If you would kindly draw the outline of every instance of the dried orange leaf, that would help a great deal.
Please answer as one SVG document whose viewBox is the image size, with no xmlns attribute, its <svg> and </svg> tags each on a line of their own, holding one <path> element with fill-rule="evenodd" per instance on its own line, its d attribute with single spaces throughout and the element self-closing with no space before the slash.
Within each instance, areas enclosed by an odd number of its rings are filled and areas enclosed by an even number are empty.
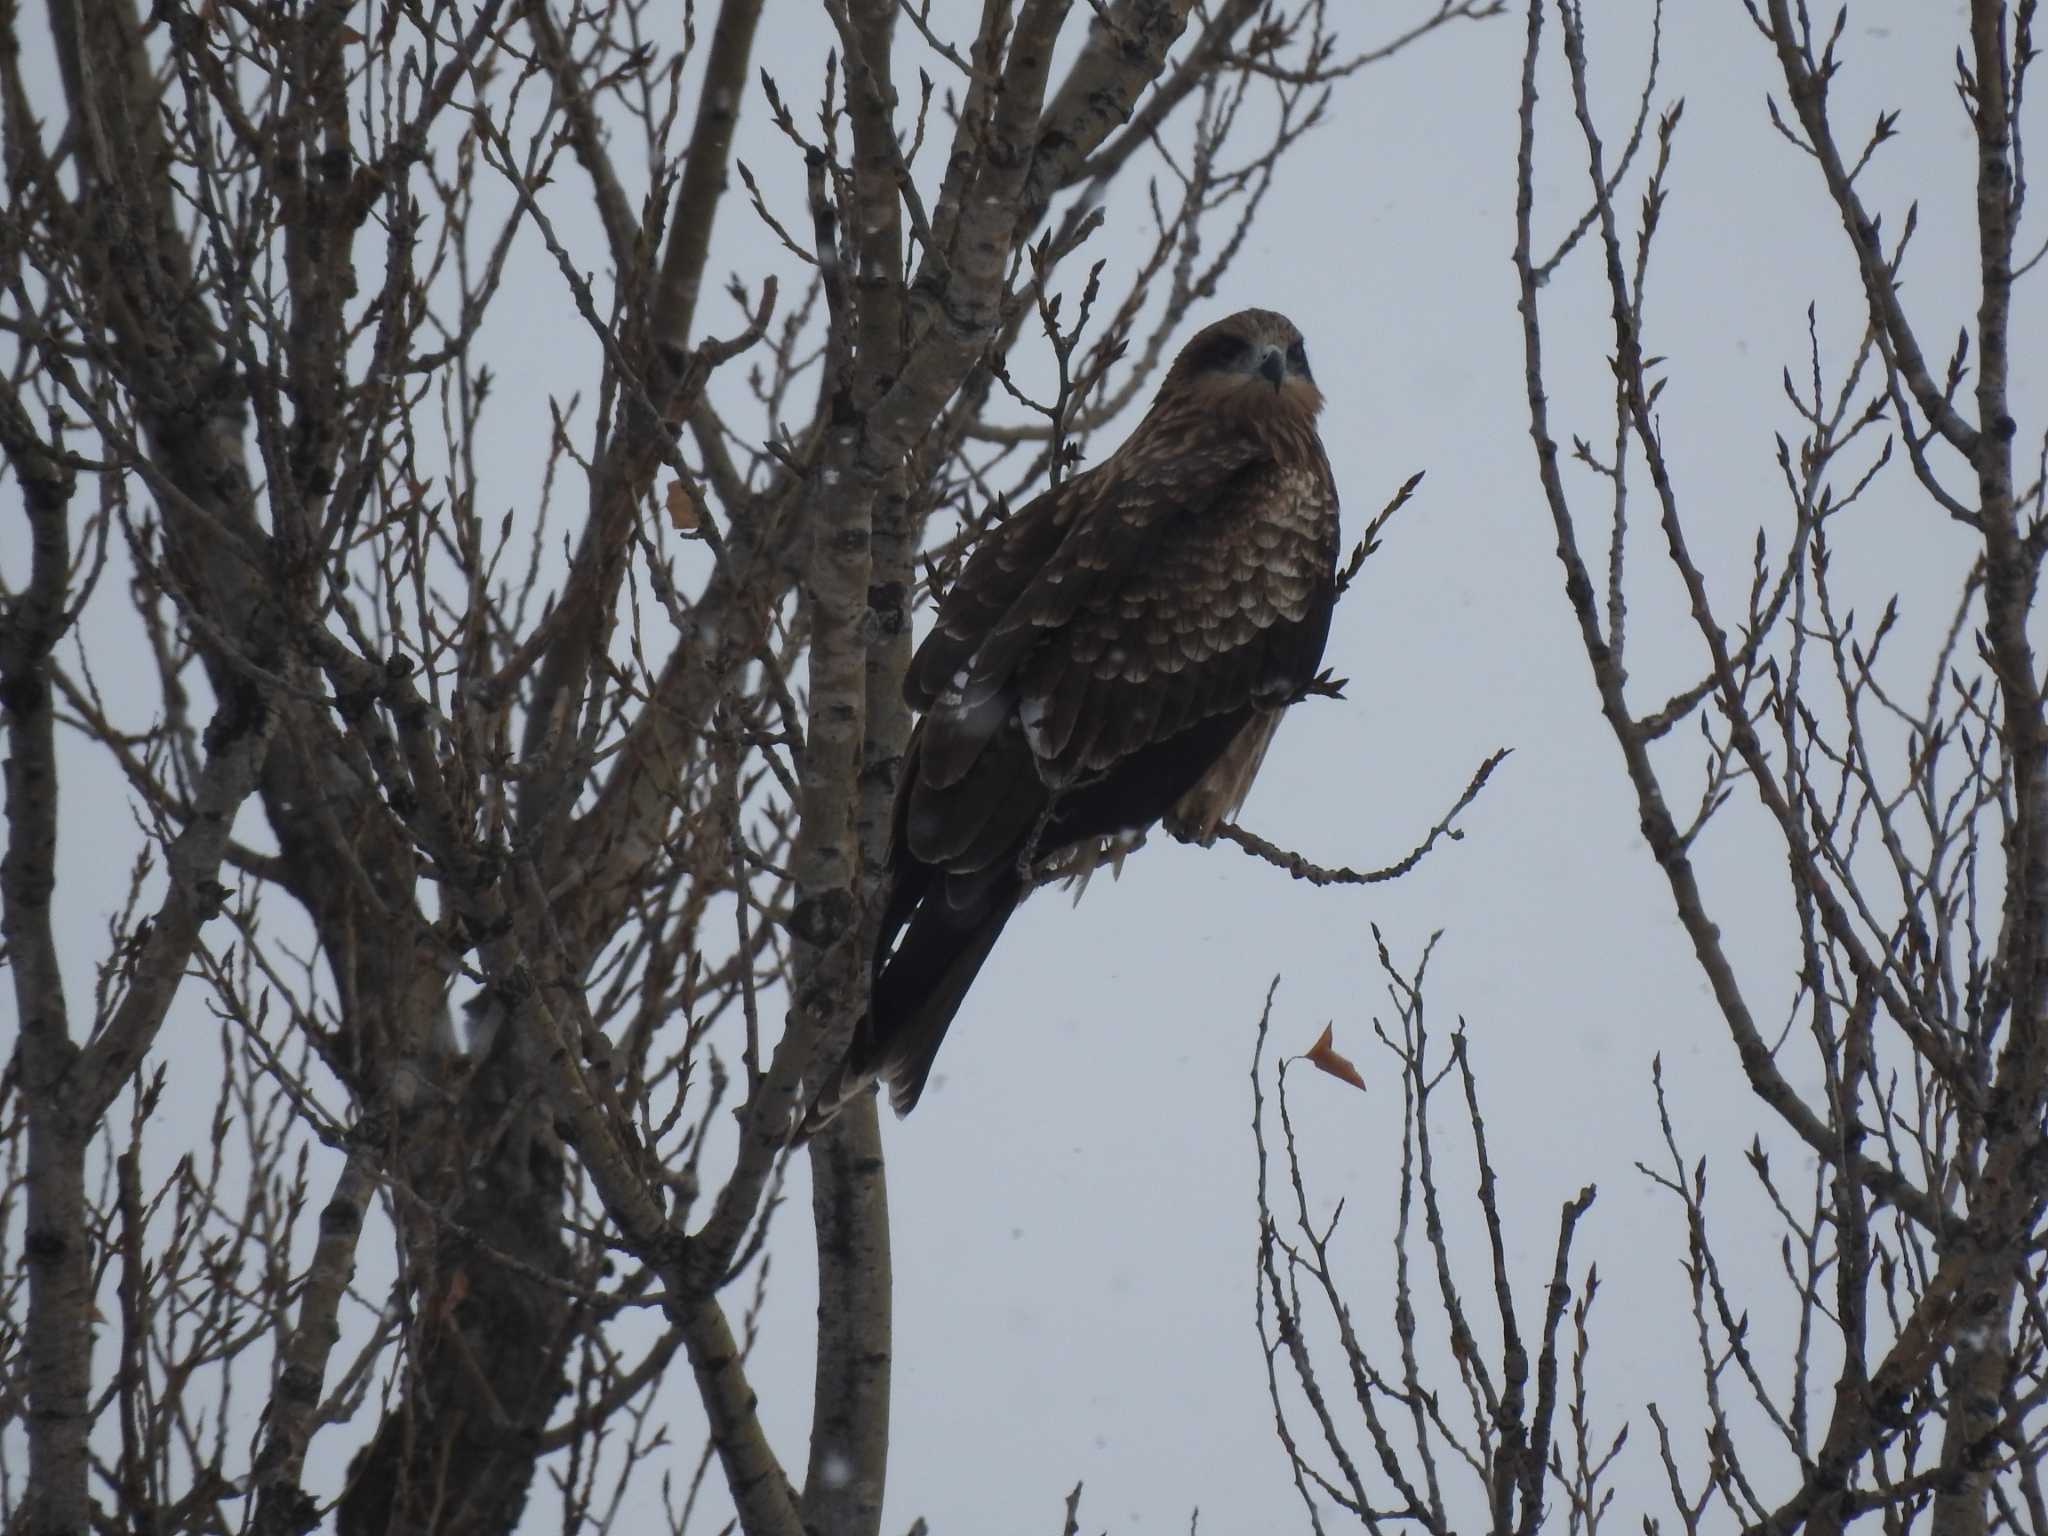
<svg viewBox="0 0 2048 1536">
<path fill-rule="evenodd" d="M 1351 1085 L 1362 1091 L 1366 1091 L 1366 1083 L 1352 1062 L 1333 1048 L 1333 1025 L 1327 1025 L 1314 1045 L 1305 1054 L 1305 1059 L 1322 1071 Z"/>
<path fill-rule="evenodd" d="M 458 1267 L 446 1280 L 437 1310 L 438 1321 L 451 1322 L 457 1309 L 470 1293 L 470 1286 L 465 1269 Z"/>
<path fill-rule="evenodd" d="M 680 478 L 670 482 L 666 495 L 666 506 L 672 525 L 678 532 L 691 535 L 700 529 L 701 513 L 696 499 L 687 485 Z"/>
</svg>

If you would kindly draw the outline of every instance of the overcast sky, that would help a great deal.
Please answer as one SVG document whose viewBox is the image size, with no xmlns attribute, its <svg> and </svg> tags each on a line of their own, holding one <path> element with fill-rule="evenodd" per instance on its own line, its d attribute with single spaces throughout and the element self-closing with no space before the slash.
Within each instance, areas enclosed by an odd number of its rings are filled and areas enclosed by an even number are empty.
<svg viewBox="0 0 2048 1536">
<path fill-rule="evenodd" d="M 1648 1088 L 1652 1056 L 1663 1055 L 1679 1135 L 1708 1165 L 1761 1329 L 1784 1313 L 1774 1228 L 1745 1250 L 1737 1226 L 1755 1211 L 1739 1156 L 1763 1120 L 1670 909 L 1589 680 L 1533 471 L 1512 271 L 1515 113 L 1524 23 L 1514 15 L 1452 29 L 1338 87 L 1327 123 L 1290 159 L 1236 270 L 1182 333 L 1246 304 L 1284 309 L 1307 335 L 1350 538 L 1415 470 L 1428 475 L 1338 615 L 1326 661 L 1353 682 L 1346 702 L 1312 701 L 1288 719 L 1242 821 L 1324 863 L 1374 867 L 1408 851 L 1496 746 L 1515 750 L 1449 843 L 1402 881 L 1364 889 L 1314 890 L 1229 848 L 1149 847 L 1078 905 L 1041 893 L 1014 920 L 956 1024 L 919 1112 L 886 1128 L 897 1282 L 894 1443 L 886 1530 L 925 1515 L 935 1532 L 1056 1532 L 1065 1490 L 1084 1481 L 1083 1528 L 1134 1531 L 1244 1532 L 1306 1528 L 1274 1431 L 1253 1317 L 1255 1230 L 1248 1080 L 1254 1025 L 1275 976 L 1274 1045 L 1302 1051 L 1329 1022 L 1370 1091 L 1302 1073 L 1292 1105 L 1322 1209 L 1348 1202 L 1338 1241 L 1357 1327 L 1387 1346 L 1401 1090 L 1371 1024 L 1392 1018 L 1369 938 L 1375 923 L 1404 969 L 1441 928 L 1427 993 L 1438 1035 L 1465 1020 L 1488 1116 L 1526 1321 L 1539 1309 L 1560 1204 L 1589 1182 L 1601 1191 L 1576 1248 L 1603 1276 L 1593 1365 L 1600 1430 L 1635 1427 L 1619 1478 L 1621 1527 L 1666 1510 L 1645 1403 L 1659 1402 L 1691 1468 L 1700 1460 L 1682 1215 L 1634 1166 L 1663 1159 Z M 1667 20 L 1660 103 L 1686 98 L 1652 284 L 1647 349 L 1669 358 L 1661 415 L 1695 549 L 1732 620 L 1758 527 L 1781 549 L 1788 524 L 1772 435 L 1797 429 L 1778 391 L 1781 368 L 1804 371 L 1807 304 L 1836 368 L 1863 333 L 1862 297 L 1816 171 L 1768 125 L 1772 57 L 1735 0 L 1680 0 Z M 1927 337 L 1949 339 L 1972 314 L 1970 144 L 1950 80 L 1960 7 L 1948 0 L 1861 0 L 1846 34 L 1837 119 L 1862 128 L 1886 105 L 1905 113 L 1875 170 L 1872 200 L 1896 219 L 1921 200 L 1907 295 Z M 1901 674 L 1921 689 L 1927 639 L 1947 622 L 1970 545 L 1899 473 L 1838 527 L 1839 579 L 1868 613 L 1902 593 Z M 1783 861 L 1739 800 L 1698 849 L 1709 898 L 1766 1021 L 1781 1021 L 1794 966 Z M 785 1216 L 756 1382 L 783 1464 L 802 1468 L 811 1384 L 808 1198 L 800 1170 Z M 1585 251 L 1545 292 L 1555 431 L 1611 434 L 1608 304 Z M 509 479 L 544 430 L 544 392 L 589 345 L 542 256 L 534 258 L 528 335 L 501 339 Z M 90 864 L 117 881 L 134 849 L 124 817 L 79 815 L 73 798 L 64 845 L 73 986 L 85 984 L 117 885 L 70 878 Z M 1648 577 L 1655 544 L 1639 539 L 1631 686 L 1643 705 L 1700 675 L 1705 661 L 1670 584 Z M 1591 11 L 1597 114 L 1618 144 L 1632 115 L 1648 47 L 1648 6 L 1598 4 Z M 1546 244 L 1581 212 L 1586 170 L 1553 68 L 1546 86 L 1538 220 Z M 793 99 L 812 100 L 825 35 L 805 5 L 772 5 L 762 59 Z M 757 92 L 745 102 L 740 150 L 783 211 L 801 207 L 803 166 L 771 131 Z M 2014 311 L 2015 392 L 2024 444 L 2041 432 L 2043 327 L 2037 277 Z M 712 273 L 784 270 L 786 258 L 735 199 L 721 222 Z M 1110 200 L 1095 249 L 1112 287 L 1146 243 L 1150 221 L 1132 185 Z M 1347 45 L 1395 32 L 1417 8 L 1360 5 Z M 699 1439 L 694 1392 L 680 1370 L 668 1394 L 680 1443 Z M 1470 1187 L 1461 1124 L 1438 1127 L 1450 1191 Z M 963 35 L 979 6 L 940 0 L 933 13 Z M 315 1486 L 337 1484 L 344 1449 L 329 1436 Z M 1469 1211 L 1452 1208 L 1459 1241 L 1482 1264 Z M 722 296 L 700 312 L 708 330 L 732 329 Z M 119 792 L 77 762 L 79 794 Z M 1794 1050 L 1787 1073 L 1810 1089 L 1811 1056 Z M 562 177 L 556 208 L 580 207 L 580 187 Z M 1589 518 L 1602 501 L 1577 474 Z M 1676 782 L 1698 773 L 1678 746 Z"/>
<path fill-rule="evenodd" d="M 1588 1182 L 1601 1189 L 1576 1251 L 1603 1274 L 1594 1370 L 1605 1433 L 1631 1422 L 1619 1528 L 1667 1508 L 1644 1403 L 1655 1397 L 1697 1467 L 1697 1371 L 1683 1274 L 1683 1213 L 1634 1168 L 1663 1161 L 1648 1088 L 1652 1055 L 1662 1053 L 1687 1150 L 1709 1156 L 1715 1208 L 1736 1221 L 1756 1213 L 1739 1154 L 1763 1122 L 1646 849 L 1563 593 L 1553 530 L 1535 485 L 1510 258 L 1520 17 L 1445 33 L 1338 92 L 1330 123 L 1289 166 L 1241 265 L 1205 320 L 1246 303 L 1283 308 L 1302 326 L 1329 403 L 1324 426 L 1353 534 L 1411 471 L 1429 474 L 1339 616 L 1328 660 L 1354 681 L 1348 703 L 1307 705 L 1290 718 L 1242 820 L 1323 862 L 1378 866 L 1406 851 L 1494 746 L 1516 749 L 1451 845 L 1402 882 L 1363 890 L 1313 891 L 1228 849 L 1149 848 L 1074 910 L 1047 893 L 1019 914 L 963 1013 L 923 1108 L 889 1135 L 899 1291 L 892 1527 L 923 1510 L 938 1531 L 1054 1529 L 1057 1491 L 1083 1477 L 1091 1526 L 1180 1530 L 1197 1504 L 1212 1532 L 1304 1528 L 1274 1435 L 1251 1313 L 1254 1241 L 1247 1062 L 1262 994 L 1276 973 L 1275 1041 L 1301 1051 L 1329 1021 L 1372 1085 L 1367 1097 L 1313 1074 L 1297 1078 L 1296 1117 L 1324 1205 L 1348 1198 L 1341 1241 L 1357 1325 L 1388 1346 L 1400 1093 L 1370 1023 L 1391 1018 L 1367 932 L 1376 922 L 1403 964 L 1441 927 L 1428 993 L 1439 1032 L 1466 1020 L 1500 1168 L 1525 1327 L 1540 1304 L 1560 1204 Z M 1658 102 L 1687 99 L 1652 288 L 1648 350 L 1671 358 L 1662 415 L 1694 542 L 1721 597 L 1738 603 L 1758 526 L 1782 549 L 1787 522 L 1771 434 L 1797 430 L 1777 388 L 1781 367 L 1803 373 L 1806 304 L 1838 366 L 1864 330 L 1861 294 L 1815 170 L 1769 128 L 1770 53 L 1735 3 L 1673 6 Z M 1838 113 L 1863 128 L 1883 105 L 1906 109 L 1878 186 L 1921 198 L 1910 294 L 1944 342 L 1969 315 L 1970 147 L 1950 81 L 1955 5 L 1856 5 Z M 1843 580 L 1869 614 L 1902 588 L 1907 640 L 1946 623 L 1969 544 L 1898 476 L 1837 531 Z M 1699 850 L 1710 897 L 1766 1020 L 1782 1020 L 1794 962 L 1782 857 L 1739 806 Z M 1555 432 L 1611 433 L 1608 298 L 1583 259 L 1545 294 Z M 1631 673 L 1645 705 L 1705 670 L 1671 584 L 1638 588 Z M 1648 8 L 1594 5 L 1596 110 L 1618 143 L 1641 83 Z M 1548 81 L 1538 223 L 1554 237 L 1580 210 L 1586 168 Z M 1784 1312 L 1775 1227 L 1747 1245 L 1724 1233 L 1761 1328 Z M 2040 405 L 2038 282 L 2014 322 L 2018 399 Z M 1470 1188 L 1456 1119 L 1439 1129 L 1452 1192 Z M 1477 1291 L 1485 1274 L 1468 1211 L 1457 1212 Z M 1814 1068 L 1795 1043 L 1787 1070 L 1809 1088 Z"/>
<path fill-rule="evenodd" d="M 1301 1051 L 1329 1021 L 1372 1085 L 1366 1097 L 1314 1074 L 1297 1078 L 1296 1117 L 1324 1205 L 1348 1198 L 1341 1242 L 1357 1325 L 1388 1346 L 1400 1091 L 1370 1024 L 1390 1017 L 1367 929 L 1376 922 L 1404 965 L 1442 928 L 1428 992 L 1439 1032 L 1466 1020 L 1500 1166 L 1525 1325 L 1540 1303 L 1560 1204 L 1588 1182 L 1601 1190 L 1577 1247 L 1603 1274 L 1594 1369 L 1603 1428 L 1635 1427 L 1620 1484 L 1622 1529 L 1667 1506 L 1643 1405 L 1654 1397 L 1698 1465 L 1697 1371 L 1683 1274 L 1683 1216 L 1633 1166 L 1663 1161 L 1648 1088 L 1652 1055 L 1664 1056 L 1679 1134 L 1710 1161 L 1714 1206 L 1736 1223 L 1756 1210 L 1739 1155 L 1763 1122 L 1674 917 L 1592 690 L 1533 473 L 1511 265 L 1515 102 L 1524 28 L 1515 16 L 1443 34 L 1338 91 L 1329 123 L 1289 165 L 1241 264 L 1201 322 L 1245 304 L 1281 307 L 1302 326 L 1329 403 L 1324 427 L 1353 534 L 1413 470 L 1429 474 L 1337 619 L 1328 661 L 1354 680 L 1348 703 L 1307 705 L 1289 719 L 1242 820 L 1323 862 L 1378 866 L 1407 851 L 1494 746 L 1516 749 L 1451 845 L 1396 885 L 1315 891 L 1228 850 L 1151 846 L 1074 910 L 1048 892 L 1013 922 L 957 1025 L 923 1107 L 889 1134 L 898 1285 L 896 1432 L 889 1525 L 924 1511 L 938 1532 L 1053 1530 L 1060 1489 L 1085 1478 L 1087 1525 L 1182 1530 L 1194 1505 L 1218 1533 L 1305 1527 L 1274 1438 L 1252 1313 L 1254 1234 L 1247 1075 L 1253 1023 L 1276 973 L 1275 1042 Z M 1787 522 L 1771 434 L 1797 431 L 1777 389 L 1781 367 L 1804 374 L 1807 303 L 1837 368 L 1863 332 L 1862 296 L 1816 171 L 1769 128 L 1770 54 L 1738 5 L 1673 6 L 1658 101 L 1687 100 L 1652 287 L 1648 350 L 1671 358 L 1662 418 L 1695 544 L 1721 597 L 1739 602 L 1758 526 L 1782 549 Z M 1951 84 L 1955 5 L 1856 5 L 1837 115 L 1860 128 L 1897 105 L 1903 133 L 1877 164 L 1878 205 L 1899 220 L 1907 195 L 1922 201 L 1909 293 L 1929 337 L 1949 338 L 1970 315 L 1971 148 Z M 1901 589 L 1916 689 L 1927 635 L 1947 623 L 1969 544 L 1895 477 L 1836 533 L 1842 580 L 1868 614 Z M 1699 851 L 1710 897 L 1766 1019 L 1782 1019 L 1794 964 L 1782 856 L 1739 805 Z M 1611 432 L 1608 297 L 1583 259 L 1545 293 L 1557 435 Z M 1645 705 L 1700 674 L 1705 660 L 1669 582 L 1638 587 L 1631 673 Z M 1597 114 L 1618 144 L 1641 86 L 1648 7 L 1591 6 Z M 1581 209 L 1586 173 L 1554 70 L 1546 83 L 1538 226 L 1554 238 Z M 1747 1245 L 1724 1233 L 1761 1328 L 1785 1314 L 1774 1227 Z M 2023 440 L 2038 436 L 2043 331 L 2037 283 L 2015 314 Z M 1456 1120 L 1439 1131 L 1450 1191 L 1470 1188 Z M 1141 212 L 1110 202 L 1109 251 L 1144 234 Z M 1484 1272 L 1469 1211 L 1453 1210 L 1480 1289 Z M 792 1406 L 783 1443 L 800 1443 L 802 1392 L 763 1396 Z M 1787 1069 L 1806 1088 L 1815 1072 L 1795 1043 Z M 1603 503 L 1579 474 L 1588 515 Z"/>
</svg>

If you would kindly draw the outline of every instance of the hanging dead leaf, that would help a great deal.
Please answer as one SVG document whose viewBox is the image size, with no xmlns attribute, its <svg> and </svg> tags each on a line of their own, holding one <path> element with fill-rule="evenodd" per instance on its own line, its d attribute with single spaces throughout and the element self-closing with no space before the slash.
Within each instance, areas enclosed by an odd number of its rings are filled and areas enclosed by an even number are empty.
<svg viewBox="0 0 2048 1536">
<path fill-rule="evenodd" d="M 453 1321 L 457 1309 L 470 1293 L 470 1286 L 465 1269 L 458 1267 L 446 1279 L 440 1299 L 434 1310 L 435 1320 L 445 1324 Z"/>
<path fill-rule="evenodd" d="M 666 494 L 666 506 L 673 527 L 682 534 L 693 535 L 700 531 L 701 513 L 697 500 L 687 485 L 680 478 L 671 481 Z"/>
<path fill-rule="evenodd" d="M 1365 1092 L 1367 1084 L 1350 1060 L 1333 1048 L 1333 1025 L 1327 1025 L 1320 1037 L 1305 1054 L 1305 1059 L 1322 1071 Z"/>
</svg>

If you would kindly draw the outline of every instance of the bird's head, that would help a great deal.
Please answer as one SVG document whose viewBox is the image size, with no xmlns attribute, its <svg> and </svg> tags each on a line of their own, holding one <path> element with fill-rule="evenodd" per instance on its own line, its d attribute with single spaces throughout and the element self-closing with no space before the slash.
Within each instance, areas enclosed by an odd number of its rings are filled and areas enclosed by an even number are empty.
<svg viewBox="0 0 2048 1536">
<path fill-rule="evenodd" d="M 1279 407 L 1312 420 L 1324 402 L 1311 372 L 1302 335 L 1292 322 L 1277 312 L 1257 308 L 1243 310 L 1214 323 L 1199 332 L 1181 349 L 1162 386 L 1161 394 L 1191 396 L 1216 409 L 1259 411 Z"/>
</svg>

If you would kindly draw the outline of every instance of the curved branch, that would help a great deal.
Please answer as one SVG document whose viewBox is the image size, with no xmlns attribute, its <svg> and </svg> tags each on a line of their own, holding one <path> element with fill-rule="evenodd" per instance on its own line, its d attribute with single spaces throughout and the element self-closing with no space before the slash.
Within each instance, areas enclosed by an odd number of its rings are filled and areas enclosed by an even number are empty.
<svg viewBox="0 0 2048 1536">
<path fill-rule="evenodd" d="M 1484 760 L 1457 800 L 1414 849 L 1393 864 L 1363 872 L 1347 868 L 1325 868 L 1269 842 L 1230 822 L 1217 826 L 1216 836 L 1286 871 L 1290 876 L 1317 886 L 1382 883 L 1403 876 L 1419 864 L 1439 839 L 1462 840 L 1464 834 L 1452 826 L 1457 816 L 1475 800 L 1494 771 L 1513 749 L 1498 749 Z"/>
</svg>

